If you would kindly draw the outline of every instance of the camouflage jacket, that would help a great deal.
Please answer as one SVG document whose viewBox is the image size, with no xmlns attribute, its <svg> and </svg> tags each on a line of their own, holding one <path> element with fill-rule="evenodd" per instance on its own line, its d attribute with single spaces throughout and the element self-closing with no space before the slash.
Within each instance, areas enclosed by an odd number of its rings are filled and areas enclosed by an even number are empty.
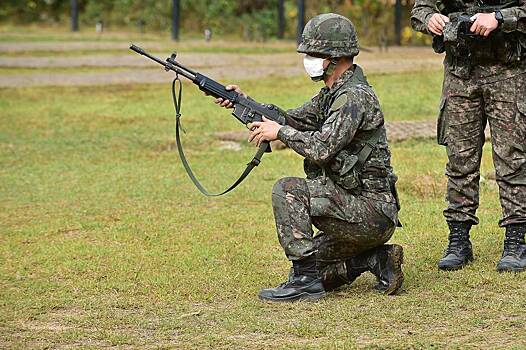
<svg viewBox="0 0 526 350">
<path fill-rule="evenodd" d="M 312 192 L 324 192 L 324 186 L 335 186 L 349 157 L 358 153 L 374 131 L 380 128 L 380 139 L 358 175 L 361 185 L 354 189 L 347 189 L 337 185 L 338 192 L 345 196 L 360 195 L 381 203 L 389 208 L 386 214 L 396 222 L 396 212 L 392 209 L 395 202 L 389 184 L 395 184 L 396 178 L 390 164 L 390 153 L 387 142 L 384 120 L 377 97 L 367 82 L 361 68 L 355 65 L 338 79 L 330 89 L 325 87 L 309 101 L 299 108 L 288 110 L 286 114 L 287 126 L 281 127 L 277 137 L 293 150 L 305 157 L 304 166 L 307 177 L 313 183 L 319 184 L 318 188 L 309 187 Z"/>
<path fill-rule="evenodd" d="M 482 39 L 476 50 L 480 52 L 485 52 L 490 55 L 500 51 L 500 46 L 505 45 L 505 41 L 500 38 L 514 38 L 517 42 L 509 43 L 513 51 L 518 51 L 517 56 L 526 57 L 526 1 L 520 0 L 521 6 L 503 8 L 501 11 L 504 21 L 501 26 L 490 35 L 489 39 L 493 37 L 498 38 L 495 40 Z M 519 57 L 508 63 L 476 63 L 471 66 L 467 75 L 465 67 L 460 67 L 465 64 L 455 60 L 447 53 L 444 63 L 446 68 L 452 73 L 462 78 L 470 78 L 479 80 L 483 83 L 504 80 L 522 73 L 526 72 L 526 59 L 518 61 Z M 414 30 L 434 36 L 428 29 L 428 23 L 433 14 L 438 13 L 437 4 L 437 0 L 416 0 L 411 13 L 411 24 Z M 471 15 L 477 12 L 476 1 L 461 1 L 468 8 L 465 12 Z M 497 32 L 501 34 L 501 37 L 496 36 Z M 451 17 L 456 15 L 454 14 L 448 16 Z"/>
</svg>

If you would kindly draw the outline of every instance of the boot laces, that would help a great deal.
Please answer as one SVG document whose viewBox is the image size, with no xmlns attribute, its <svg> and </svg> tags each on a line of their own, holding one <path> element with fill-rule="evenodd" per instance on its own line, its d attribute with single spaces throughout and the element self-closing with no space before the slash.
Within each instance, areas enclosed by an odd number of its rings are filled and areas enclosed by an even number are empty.
<svg viewBox="0 0 526 350">
<path fill-rule="evenodd" d="M 298 276 L 294 273 L 288 276 L 290 277 L 284 282 L 279 285 L 278 288 L 282 289 L 287 288 L 294 285 L 295 281 L 295 280 L 297 277 Z"/>
<path fill-rule="evenodd" d="M 449 236 L 449 243 L 447 249 L 446 247 L 445 255 L 452 254 L 458 254 L 466 245 L 466 244 L 469 240 L 469 234 L 466 233 L 456 228 L 453 228 L 450 233 Z"/>
<path fill-rule="evenodd" d="M 507 236 L 504 242 L 504 250 L 503 255 L 511 255 L 516 256 L 520 255 L 526 246 L 525 245 L 525 241 L 523 237 L 511 236 Z"/>
<path fill-rule="evenodd" d="M 293 263 L 292 273 L 289 273 L 289 276 L 287 280 L 279 285 L 278 288 L 285 289 L 283 288 L 288 288 L 296 286 L 296 285 L 298 281 L 296 281 L 304 275 L 317 274 L 316 270 L 308 269 L 305 270 L 296 263 Z"/>
</svg>

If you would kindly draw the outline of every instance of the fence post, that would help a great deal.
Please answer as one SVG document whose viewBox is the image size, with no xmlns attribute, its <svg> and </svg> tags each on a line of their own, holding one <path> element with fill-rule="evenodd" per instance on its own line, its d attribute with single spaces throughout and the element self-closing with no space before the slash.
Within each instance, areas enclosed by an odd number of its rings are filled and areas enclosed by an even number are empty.
<svg viewBox="0 0 526 350">
<path fill-rule="evenodd" d="M 179 40 L 179 33 L 180 5 L 180 1 L 178 0 L 173 0 L 172 15 L 172 39 L 176 41 Z"/>
<path fill-rule="evenodd" d="M 71 27 L 71 31 L 75 32 L 79 31 L 79 26 L 78 22 L 79 12 L 78 1 L 76 0 L 70 0 L 70 15 Z"/>
<path fill-rule="evenodd" d="M 297 10 L 298 14 L 297 23 L 297 42 L 300 43 L 302 38 L 302 35 L 305 24 L 305 1 L 303 0 L 297 0 Z"/>
<path fill-rule="evenodd" d="M 278 31 L 277 35 L 279 39 L 283 39 L 284 37 L 285 27 L 285 23 L 284 4 L 284 0 L 278 0 Z"/>
<path fill-rule="evenodd" d="M 401 37 L 402 27 L 401 23 L 402 19 L 402 5 L 401 0 L 396 0 L 395 5 L 395 39 L 396 45 L 401 45 Z"/>
</svg>

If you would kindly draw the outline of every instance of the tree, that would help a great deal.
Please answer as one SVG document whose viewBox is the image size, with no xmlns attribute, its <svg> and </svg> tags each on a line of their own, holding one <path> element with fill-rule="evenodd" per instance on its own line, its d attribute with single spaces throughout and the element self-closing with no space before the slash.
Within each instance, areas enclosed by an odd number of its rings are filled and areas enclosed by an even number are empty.
<svg viewBox="0 0 526 350">
<path fill-rule="evenodd" d="M 401 45 L 402 21 L 402 4 L 401 0 L 396 0 L 395 5 L 395 15 L 394 13 L 395 21 L 395 41 L 396 45 Z"/>
<path fill-rule="evenodd" d="M 79 17 L 79 8 L 77 0 L 70 0 L 71 12 L 71 30 L 75 32 L 79 30 L 79 25 L 78 21 Z"/>
<path fill-rule="evenodd" d="M 280 40 L 284 38 L 285 26 L 285 11 L 284 0 L 278 0 L 278 29 L 277 36 Z"/>
<path fill-rule="evenodd" d="M 297 29 L 297 43 L 301 42 L 303 30 L 305 26 L 305 1 L 303 0 L 297 0 Z"/>
<path fill-rule="evenodd" d="M 172 39 L 174 40 L 178 40 L 179 38 L 179 30 L 180 20 L 179 22 L 180 16 L 180 1 L 178 0 L 173 0 L 172 15 Z"/>
</svg>

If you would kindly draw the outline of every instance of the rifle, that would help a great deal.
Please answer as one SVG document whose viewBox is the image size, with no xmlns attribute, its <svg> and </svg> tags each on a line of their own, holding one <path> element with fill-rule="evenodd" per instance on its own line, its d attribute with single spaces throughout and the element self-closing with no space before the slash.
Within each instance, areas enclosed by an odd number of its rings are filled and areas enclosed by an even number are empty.
<svg viewBox="0 0 526 350">
<path fill-rule="evenodd" d="M 219 196 L 229 192 L 239 185 L 248 175 L 254 167 L 258 166 L 264 153 L 271 152 L 269 141 L 262 142 L 257 152 L 253 158 L 248 164 L 241 176 L 227 189 L 221 193 L 211 194 L 201 185 L 193 173 L 185 156 L 180 138 L 181 121 L 180 123 L 181 112 L 180 114 L 182 91 L 182 84 L 179 78 L 180 75 L 192 81 L 202 91 L 216 98 L 232 101 L 234 109 L 232 115 L 245 125 L 255 122 L 262 121 L 263 116 L 282 125 L 286 124 L 284 112 L 274 105 L 260 103 L 231 90 L 227 90 L 225 86 L 217 82 L 202 74 L 188 68 L 176 61 L 177 53 L 173 52 L 171 56 L 164 61 L 148 53 L 140 47 L 132 44 L 130 49 L 162 65 L 166 71 L 173 71 L 176 75 L 172 83 L 172 94 L 176 115 L 176 140 L 179 156 L 188 175 L 200 192 L 207 196 Z M 176 93 L 176 83 L 178 83 L 179 91 Z"/>
</svg>

